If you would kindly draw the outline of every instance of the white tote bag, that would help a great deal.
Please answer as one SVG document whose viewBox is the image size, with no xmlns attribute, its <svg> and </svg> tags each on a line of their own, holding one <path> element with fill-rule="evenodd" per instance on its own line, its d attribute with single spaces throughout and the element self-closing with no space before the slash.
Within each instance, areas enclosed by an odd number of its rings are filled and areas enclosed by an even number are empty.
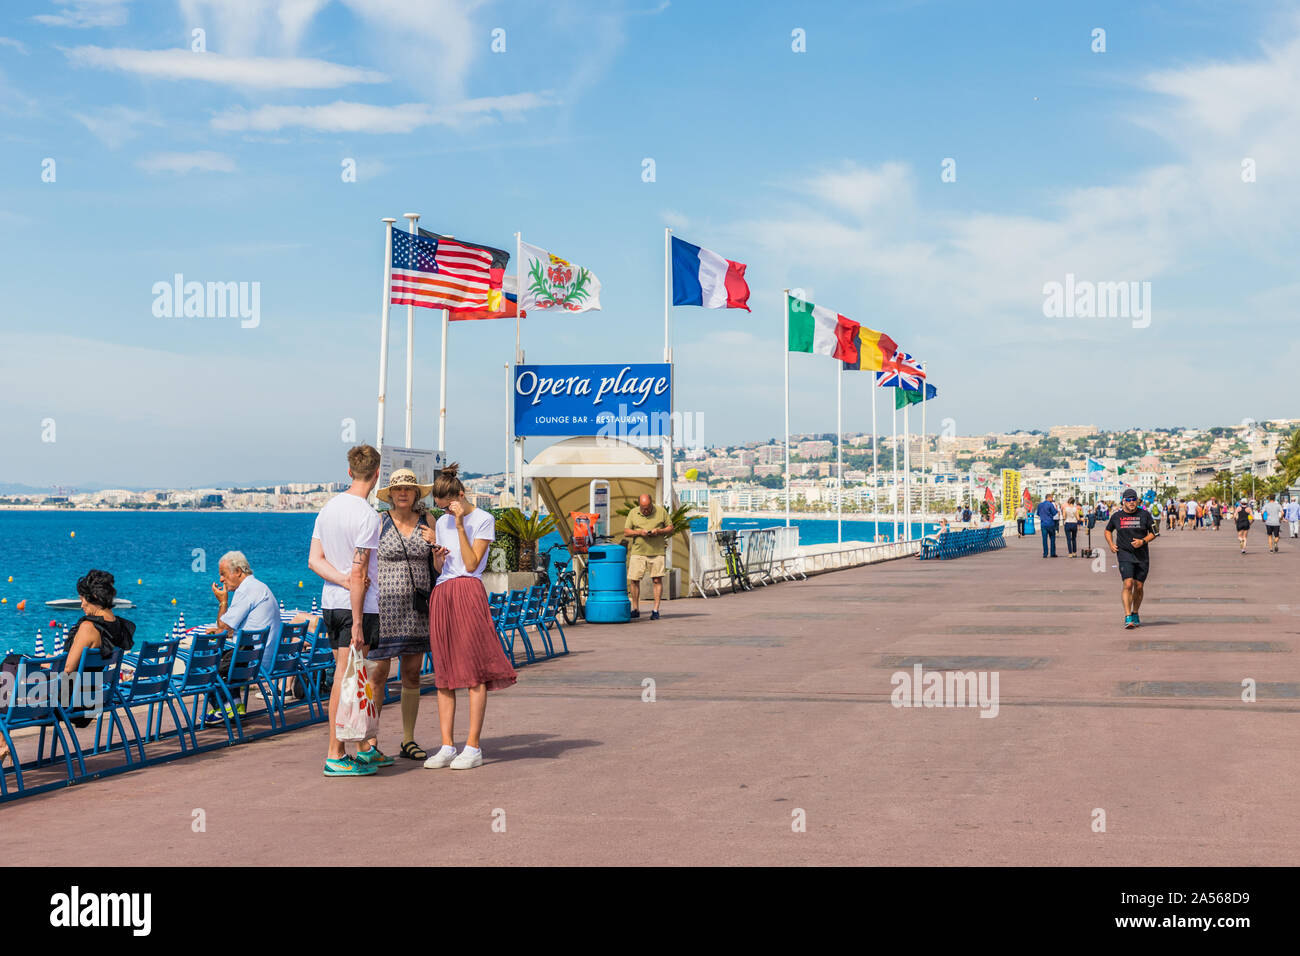
<svg viewBox="0 0 1300 956">
<path fill-rule="evenodd" d="M 342 742 L 360 742 L 375 736 L 378 728 L 378 710 L 372 694 L 368 678 L 368 663 L 355 648 L 350 648 L 349 658 L 344 673 L 340 690 L 340 698 L 335 721 L 335 737 Z"/>
</svg>

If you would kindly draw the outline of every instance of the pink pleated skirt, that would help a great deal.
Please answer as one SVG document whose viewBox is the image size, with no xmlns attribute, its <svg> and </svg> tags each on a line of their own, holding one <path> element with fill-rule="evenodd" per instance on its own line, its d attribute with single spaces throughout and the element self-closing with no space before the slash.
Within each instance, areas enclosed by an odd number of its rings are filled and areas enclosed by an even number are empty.
<svg viewBox="0 0 1300 956">
<path fill-rule="evenodd" d="M 502 648 L 492 621 L 485 589 L 480 578 L 458 577 L 436 584 L 430 603 L 429 624 L 435 683 L 439 689 L 459 689 L 485 684 L 489 691 L 506 688 L 516 683 L 517 675 Z"/>
</svg>

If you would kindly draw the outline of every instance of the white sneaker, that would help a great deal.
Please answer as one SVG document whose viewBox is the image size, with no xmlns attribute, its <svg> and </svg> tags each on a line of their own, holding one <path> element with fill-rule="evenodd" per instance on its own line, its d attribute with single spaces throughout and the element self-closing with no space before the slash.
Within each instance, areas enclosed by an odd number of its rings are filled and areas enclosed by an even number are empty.
<svg viewBox="0 0 1300 956">
<path fill-rule="evenodd" d="M 481 749 L 471 752 L 468 747 L 461 751 L 450 764 L 451 769 L 470 769 L 478 767 L 482 765 L 482 754 Z"/>
<path fill-rule="evenodd" d="M 456 755 L 456 751 L 454 746 L 444 745 L 433 755 L 427 758 L 423 765 L 426 769 L 436 769 L 445 767 L 451 764 Z"/>
</svg>

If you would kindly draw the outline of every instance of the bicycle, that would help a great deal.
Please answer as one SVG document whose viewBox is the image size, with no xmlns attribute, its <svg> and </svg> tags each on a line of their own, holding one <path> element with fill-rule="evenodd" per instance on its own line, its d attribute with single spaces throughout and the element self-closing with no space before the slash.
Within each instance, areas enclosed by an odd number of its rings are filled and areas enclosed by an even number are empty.
<svg viewBox="0 0 1300 956">
<path fill-rule="evenodd" d="M 588 592 L 586 569 L 583 565 L 576 574 L 572 569 L 572 559 L 566 562 L 556 561 L 556 580 L 552 583 L 549 572 L 551 560 L 551 552 L 557 549 L 568 550 L 563 543 L 557 543 L 536 556 L 536 583 L 543 586 L 553 586 L 559 589 L 558 606 L 565 624 L 574 625 L 581 615 L 585 620 L 585 608 Z"/>
<path fill-rule="evenodd" d="M 737 532 L 733 530 L 720 530 L 715 533 L 717 542 L 724 558 L 725 566 L 731 582 L 732 592 L 751 591 L 753 587 L 746 570 L 743 555 L 738 547 Z"/>
</svg>

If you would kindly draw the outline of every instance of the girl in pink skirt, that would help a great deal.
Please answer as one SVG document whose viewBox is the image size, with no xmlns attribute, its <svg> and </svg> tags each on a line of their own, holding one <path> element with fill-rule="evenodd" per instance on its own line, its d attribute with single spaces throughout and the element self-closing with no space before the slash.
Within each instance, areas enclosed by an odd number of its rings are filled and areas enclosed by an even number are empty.
<svg viewBox="0 0 1300 956">
<path fill-rule="evenodd" d="M 495 516 L 469 503 L 458 475 L 458 464 L 454 463 L 441 470 L 433 485 L 433 496 L 438 507 L 448 512 L 437 520 L 435 529 L 422 528 L 422 533 L 434 549 L 434 563 L 439 573 L 430 604 L 429 625 L 443 747 L 424 762 L 426 768 L 470 769 L 482 765 L 480 738 L 485 712 L 487 691 L 508 687 L 516 682 L 516 674 L 499 643 L 481 577 L 487 563 L 489 548 L 495 537 Z M 469 688 L 470 725 L 465 748 L 457 755 L 453 741 L 457 688 Z"/>
</svg>

